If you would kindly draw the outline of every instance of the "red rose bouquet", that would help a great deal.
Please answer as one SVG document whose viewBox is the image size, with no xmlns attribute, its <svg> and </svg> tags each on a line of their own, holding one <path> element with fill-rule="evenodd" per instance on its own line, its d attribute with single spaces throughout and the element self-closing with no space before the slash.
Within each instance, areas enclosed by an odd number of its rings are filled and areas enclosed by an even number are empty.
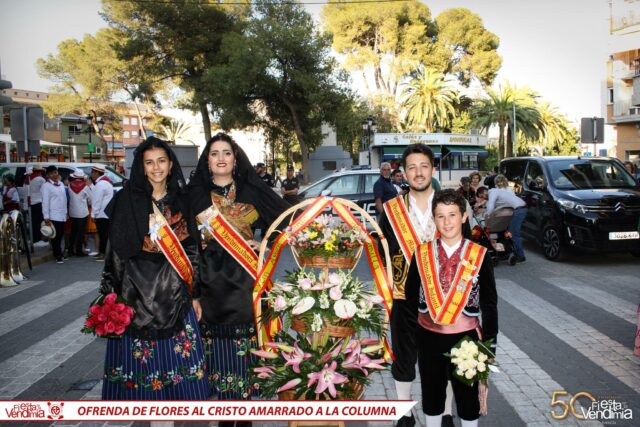
<svg viewBox="0 0 640 427">
<path fill-rule="evenodd" d="M 100 337 L 113 338 L 120 337 L 131 322 L 135 313 L 133 309 L 125 302 L 123 298 L 114 293 L 99 296 L 91 305 L 88 311 L 86 320 L 81 332 L 96 335 Z"/>
</svg>

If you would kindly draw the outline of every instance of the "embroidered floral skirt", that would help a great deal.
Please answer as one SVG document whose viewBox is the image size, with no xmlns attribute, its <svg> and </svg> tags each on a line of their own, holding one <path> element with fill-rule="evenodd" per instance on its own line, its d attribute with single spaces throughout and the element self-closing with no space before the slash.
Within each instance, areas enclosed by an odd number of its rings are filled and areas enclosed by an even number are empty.
<svg viewBox="0 0 640 427">
<path fill-rule="evenodd" d="M 201 322 L 200 325 L 207 363 L 209 370 L 208 379 L 213 393 L 218 395 L 219 400 L 247 400 L 253 395 L 259 394 L 259 384 L 250 382 L 248 378 L 251 364 L 257 359 L 248 351 L 252 348 L 257 348 L 257 340 L 255 328 L 252 324 L 242 325 L 215 325 Z"/>
<path fill-rule="evenodd" d="M 184 320 L 185 328 L 169 338 L 155 339 L 136 338 L 126 334 L 120 339 L 108 339 L 102 393 L 102 400 L 205 400 L 211 395 L 206 376 L 206 362 L 197 322 L 192 309 Z"/>
</svg>

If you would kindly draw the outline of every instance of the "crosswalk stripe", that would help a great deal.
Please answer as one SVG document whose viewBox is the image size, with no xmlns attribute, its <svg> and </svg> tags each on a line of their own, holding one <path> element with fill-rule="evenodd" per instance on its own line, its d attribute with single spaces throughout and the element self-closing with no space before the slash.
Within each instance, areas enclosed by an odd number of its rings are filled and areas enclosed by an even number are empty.
<svg viewBox="0 0 640 427">
<path fill-rule="evenodd" d="M 15 294 L 22 291 L 38 285 L 45 282 L 41 281 L 34 281 L 26 280 L 17 286 L 8 288 L 0 288 L 0 299 L 2 299 Z"/>
<path fill-rule="evenodd" d="M 543 277 L 541 280 L 551 285 L 555 286 L 599 307 L 604 310 L 634 325 L 637 323 L 637 305 L 612 295 L 608 292 L 602 290 L 582 283 L 578 280 L 567 277 Z"/>
<path fill-rule="evenodd" d="M 599 421 L 579 422 L 570 416 L 564 420 L 556 420 L 551 415 L 551 392 L 563 390 L 563 387 L 550 376 L 537 364 L 531 359 L 512 341 L 501 332 L 498 341 L 497 358 L 501 372 L 491 375 L 490 381 L 494 382 L 498 390 L 507 400 L 521 419 L 528 425 L 543 426 L 542 420 L 546 420 L 547 425 L 578 426 L 603 426 Z M 489 396 L 489 410 L 491 410 L 491 396 Z M 579 404 L 575 404 L 578 411 Z M 570 394 L 567 399 L 571 398 Z"/>
<path fill-rule="evenodd" d="M 510 280 L 497 279 L 500 297 L 515 307 L 526 305 L 527 310 L 522 310 L 524 314 L 562 341 L 570 346 L 607 372 L 637 392 L 640 392 L 640 378 L 632 374 L 638 372 L 639 362 L 630 349 L 611 339 L 594 328 L 570 315 L 527 290 Z"/>
<path fill-rule="evenodd" d="M 94 340 L 93 336 L 83 334 L 79 332 L 85 322 L 85 314 L 51 335 L 12 357 L 0 363 L 0 400 L 11 400 L 35 383 Z"/>
<path fill-rule="evenodd" d="M 31 321 L 46 314 L 79 297 L 85 294 L 94 291 L 97 297 L 98 281 L 79 281 L 70 284 L 52 293 L 48 294 L 22 305 L 0 314 L 0 336 L 1 336 Z"/>
</svg>

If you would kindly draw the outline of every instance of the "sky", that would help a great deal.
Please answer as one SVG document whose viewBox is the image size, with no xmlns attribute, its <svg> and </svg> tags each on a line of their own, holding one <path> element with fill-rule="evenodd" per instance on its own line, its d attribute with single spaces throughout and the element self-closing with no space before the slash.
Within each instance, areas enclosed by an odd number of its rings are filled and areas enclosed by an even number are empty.
<svg viewBox="0 0 640 427">
<path fill-rule="evenodd" d="M 503 61 L 496 83 L 507 80 L 513 84 L 530 87 L 575 123 L 582 117 L 601 116 L 601 86 L 605 76 L 609 37 L 609 0 L 424 0 L 435 16 L 447 8 L 464 7 L 481 16 L 485 27 L 500 38 L 499 52 Z M 80 38 L 106 25 L 99 15 L 100 0 L 0 0 L 0 64 L 3 78 L 12 81 L 14 88 L 46 91 L 53 84 L 38 77 L 35 66 L 36 60 L 56 51 L 57 44 L 68 38 Z M 311 5 L 307 8 L 317 17 L 322 5 Z M 640 32 L 637 40 L 640 47 Z"/>
</svg>

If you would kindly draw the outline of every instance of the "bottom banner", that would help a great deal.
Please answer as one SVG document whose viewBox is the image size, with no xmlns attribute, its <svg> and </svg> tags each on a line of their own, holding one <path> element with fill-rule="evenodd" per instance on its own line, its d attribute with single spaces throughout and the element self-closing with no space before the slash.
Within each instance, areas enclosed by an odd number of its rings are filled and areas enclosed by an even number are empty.
<svg viewBox="0 0 640 427">
<path fill-rule="evenodd" d="M 412 408 L 416 402 L 408 401 L 249 401 L 94 401 L 0 401 L 0 421 L 28 421 L 51 420 L 86 421 L 276 421 L 392 421 L 398 419 Z"/>
</svg>

